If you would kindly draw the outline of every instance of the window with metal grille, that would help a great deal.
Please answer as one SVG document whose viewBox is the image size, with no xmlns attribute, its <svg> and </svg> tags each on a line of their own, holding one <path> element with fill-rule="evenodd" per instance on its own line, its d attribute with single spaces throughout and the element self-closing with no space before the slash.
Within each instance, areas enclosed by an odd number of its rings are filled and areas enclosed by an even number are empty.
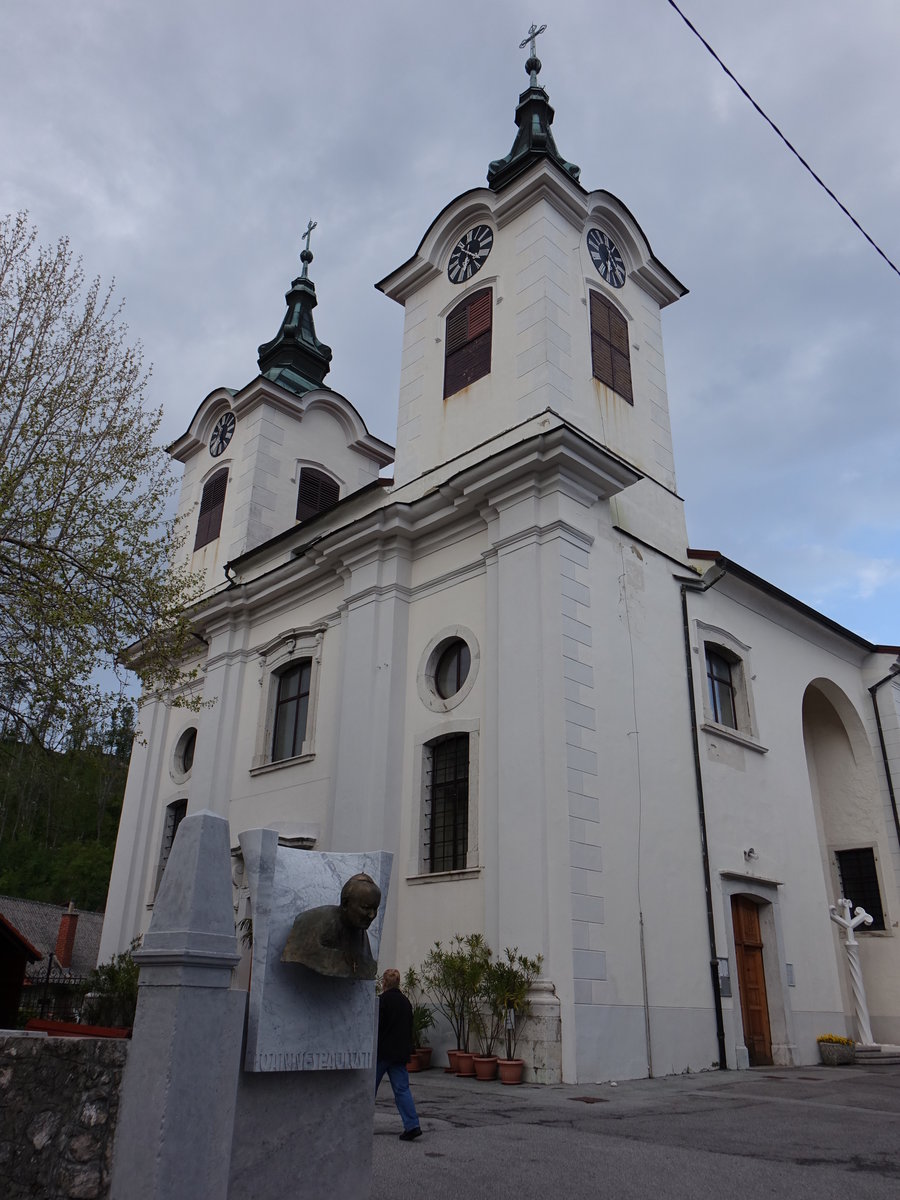
<svg viewBox="0 0 900 1200">
<path fill-rule="evenodd" d="M 706 664 L 710 707 L 714 721 L 734 729 L 738 729 L 737 722 L 735 700 L 735 685 L 732 673 L 732 664 L 721 654 L 707 647 L 706 652 Z"/>
<path fill-rule="evenodd" d="M 627 320 L 617 308 L 597 292 L 590 291 L 591 348 L 593 376 L 610 387 L 629 403 L 633 405 L 633 398 L 628 327 Z"/>
<path fill-rule="evenodd" d="M 301 468 L 298 493 L 297 519 L 303 521 L 336 504 L 339 499 L 339 484 L 323 472 L 314 468 Z"/>
<path fill-rule="evenodd" d="M 490 288 L 484 288 L 467 297 L 449 313 L 446 320 L 444 398 L 454 394 L 478 379 L 490 373 L 491 365 L 492 321 L 492 296 Z"/>
<path fill-rule="evenodd" d="M 199 549 L 219 537 L 228 479 L 228 467 L 216 472 L 207 482 L 202 492 L 194 550 Z"/>
<path fill-rule="evenodd" d="M 182 798 L 167 805 L 163 835 L 163 839 L 154 892 L 158 891 L 179 825 L 186 815 L 188 802 L 186 798 Z"/>
<path fill-rule="evenodd" d="M 309 704 L 311 672 L 311 660 L 307 658 L 293 663 L 279 675 L 274 717 L 274 725 L 271 761 L 277 761 L 301 755 L 306 732 Z"/>
<path fill-rule="evenodd" d="M 874 851 L 871 847 L 837 851 L 836 855 L 842 896 L 851 901 L 853 908 L 862 907 L 873 919 L 872 925 L 859 925 L 857 932 L 885 930 L 885 920 L 878 882 Z"/>
<path fill-rule="evenodd" d="M 439 740 L 425 747 L 431 761 L 426 766 L 425 834 L 426 862 L 425 866 L 428 873 L 465 869 L 467 865 L 468 839 L 469 773 L 469 734 L 459 734 Z"/>
</svg>

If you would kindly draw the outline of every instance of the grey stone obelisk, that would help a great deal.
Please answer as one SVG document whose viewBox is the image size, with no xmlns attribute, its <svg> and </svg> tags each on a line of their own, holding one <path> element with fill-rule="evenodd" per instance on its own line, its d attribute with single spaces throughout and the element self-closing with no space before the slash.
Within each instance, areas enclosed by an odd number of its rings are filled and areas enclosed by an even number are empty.
<svg viewBox="0 0 900 1200">
<path fill-rule="evenodd" d="M 231 990 L 232 972 L 239 960 L 234 927 L 229 822 L 207 810 L 186 817 L 180 825 L 154 906 L 153 916 L 142 946 L 134 955 L 141 968 L 137 1014 L 124 1078 L 112 1169 L 111 1200 L 220 1200 L 227 1196 L 246 992 Z"/>
</svg>

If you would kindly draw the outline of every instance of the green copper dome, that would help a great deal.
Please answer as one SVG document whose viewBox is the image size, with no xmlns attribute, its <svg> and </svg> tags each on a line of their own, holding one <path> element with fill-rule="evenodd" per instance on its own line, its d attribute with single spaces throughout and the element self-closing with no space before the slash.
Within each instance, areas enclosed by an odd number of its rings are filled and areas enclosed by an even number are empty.
<svg viewBox="0 0 900 1200">
<path fill-rule="evenodd" d="M 531 43 L 531 52 L 524 69 L 530 76 L 530 86 L 520 95 L 515 117 L 518 131 L 509 155 L 490 163 L 487 175 L 489 187 L 497 192 L 539 159 L 546 158 L 553 162 L 574 181 L 578 181 L 581 172 L 578 166 L 563 159 L 557 148 L 551 129 L 554 115 L 547 92 L 536 81 L 542 64 L 534 52 L 534 38 L 547 27 L 536 29 L 533 25 L 521 48 Z"/>
<path fill-rule="evenodd" d="M 259 347 L 258 360 L 261 375 L 298 394 L 322 387 L 323 381 L 329 370 L 332 356 L 331 348 L 319 341 L 315 333 L 313 310 L 317 303 L 315 285 L 308 277 L 308 266 L 314 257 L 308 247 L 312 221 L 307 234 L 307 246 L 300 255 L 303 266 L 301 275 L 293 280 L 290 291 L 286 295 L 287 311 L 276 337 Z"/>
</svg>

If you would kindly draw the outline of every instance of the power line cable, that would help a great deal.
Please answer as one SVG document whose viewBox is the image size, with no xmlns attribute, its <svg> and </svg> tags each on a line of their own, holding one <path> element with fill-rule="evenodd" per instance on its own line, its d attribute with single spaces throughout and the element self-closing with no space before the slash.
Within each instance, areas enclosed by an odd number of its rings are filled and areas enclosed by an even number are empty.
<svg viewBox="0 0 900 1200">
<path fill-rule="evenodd" d="M 666 0 L 741 92 L 813 178 L 842 211 L 893 271 L 900 277 L 900 270 L 880 247 L 798 151 L 780 129 L 755 100 L 726 65 L 674 0 Z"/>
</svg>

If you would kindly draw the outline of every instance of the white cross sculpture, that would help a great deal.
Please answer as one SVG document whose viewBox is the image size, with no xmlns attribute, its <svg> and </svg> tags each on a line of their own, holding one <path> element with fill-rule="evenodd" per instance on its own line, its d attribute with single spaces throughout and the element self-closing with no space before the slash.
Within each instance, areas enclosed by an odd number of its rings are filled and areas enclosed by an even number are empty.
<svg viewBox="0 0 900 1200">
<path fill-rule="evenodd" d="M 862 1044 L 871 1045 L 873 1041 L 864 983 L 859 958 L 859 944 L 854 935 L 856 928 L 863 924 L 871 925 L 874 919 L 862 907 L 857 906 L 851 919 L 852 903 L 848 898 L 840 897 L 836 906 L 830 906 L 830 919 L 846 931 L 845 947 L 847 952 L 851 986 L 854 999 L 859 1040 Z M 843 915 L 838 912 L 839 907 L 842 911 Z"/>
</svg>

